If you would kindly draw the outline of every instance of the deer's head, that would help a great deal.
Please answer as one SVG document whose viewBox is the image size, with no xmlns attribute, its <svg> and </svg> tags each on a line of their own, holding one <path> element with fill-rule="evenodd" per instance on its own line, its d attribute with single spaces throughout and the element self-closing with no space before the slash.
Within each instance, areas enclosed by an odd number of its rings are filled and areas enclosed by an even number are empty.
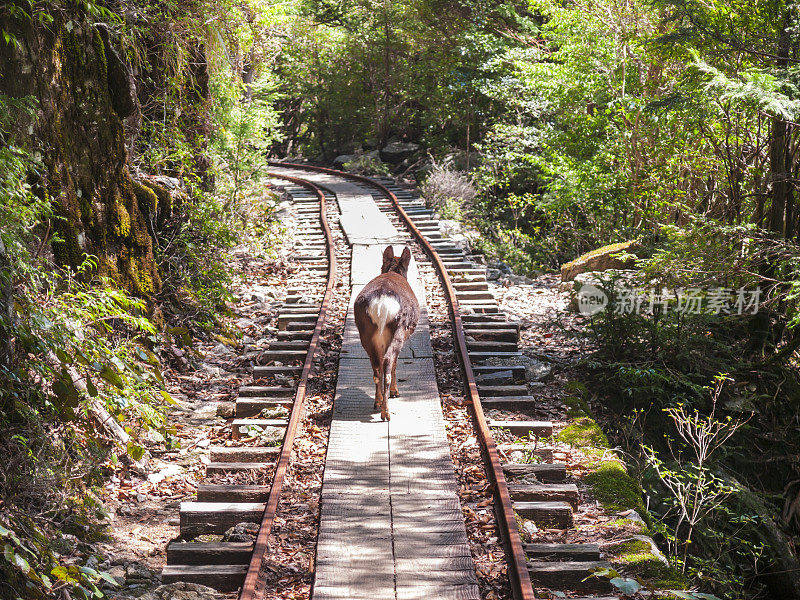
<svg viewBox="0 0 800 600">
<path fill-rule="evenodd" d="M 399 257 L 396 257 L 392 246 L 390 244 L 384 251 L 381 272 L 382 274 L 392 272 L 397 273 L 407 278 L 408 270 L 411 258 L 411 253 L 408 247 L 405 247 L 402 253 Z"/>
</svg>

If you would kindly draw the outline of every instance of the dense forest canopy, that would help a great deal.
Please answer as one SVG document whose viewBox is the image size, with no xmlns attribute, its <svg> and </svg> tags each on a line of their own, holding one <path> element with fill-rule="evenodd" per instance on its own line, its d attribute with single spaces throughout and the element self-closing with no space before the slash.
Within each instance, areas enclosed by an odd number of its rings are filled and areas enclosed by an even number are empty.
<svg viewBox="0 0 800 600">
<path fill-rule="evenodd" d="M 440 214 L 478 232 L 472 246 L 524 276 L 549 272 L 597 247 L 631 240 L 637 270 L 626 283 L 646 293 L 696 289 L 733 307 L 738 293 L 757 294 L 752 310 L 607 312 L 586 323 L 596 349 L 585 360 L 588 388 L 619 419 L 609 418 L 609 432 L 645 488 L 657 538 L 689 582 L 725 598 L 800 598 L 795 542 L 800 534 L 800 436 L 800 380 L 798 374 L 800 271 L 800 15 L 797 5 L 783 0 L 539 0 L 506 2 L 499 0 L 9 0 L 0 7 L 0 448 L 0 535 L 5 545 L 0 571 L 21 597 L 49 597 L 67 584 L 82 598 L 99 590 L 102 574 L 61 565 L 57 538 L 65 534 L 88 540 L 102 516 L 96 490 L 113 464 L 140 460 L 149 444 L 177 444 L 164 411 L 171 398 L 160 390 L 160 364 L 185 361 L 193 336 L 213 335 L 230 293 L 224 259 L 240 243 L 267 255 L 280 233 L 272 202 L 265 200 L 262 185 L 267 159 L 286 157 L 415 180 Z M 705 462 L 677 449 L 682 430 L 731 427 L 730 438 Z M 707 504 L 686 497 L 687 489 L 703 494 Z"/>
</svg>

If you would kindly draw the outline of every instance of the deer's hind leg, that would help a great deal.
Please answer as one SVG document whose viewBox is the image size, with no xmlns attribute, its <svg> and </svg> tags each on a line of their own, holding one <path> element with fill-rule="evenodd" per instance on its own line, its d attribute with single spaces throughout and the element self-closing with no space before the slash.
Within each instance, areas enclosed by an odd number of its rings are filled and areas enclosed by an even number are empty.
<svg viewBox="0 0 800 600">
<path fill-rule="evenodd" d="M 389 392 L 389 396 L 393 398 L 399 396 L 399 391 L 397 386 L 397 382 L 396 371 L 397 361 L 395 360 L 392 366 L 391 371 L 391 380 Z"/>
</svg>

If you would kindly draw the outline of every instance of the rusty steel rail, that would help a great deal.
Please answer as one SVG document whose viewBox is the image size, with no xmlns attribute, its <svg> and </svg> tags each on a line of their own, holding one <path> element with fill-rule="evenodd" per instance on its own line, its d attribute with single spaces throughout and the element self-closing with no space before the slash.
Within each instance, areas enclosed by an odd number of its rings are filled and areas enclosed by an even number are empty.
<svg viewBox="0 0 800 600">
<path fill-rule="evenodd" d="M 464 330 L 457 299 L 450 277 L 439 255 L 401 206 L 396 196 L 385 186 L 366 177 L 317 166 L 271 161 L 270 165 L 301 170 L 308 170 L 337 176 L 359 182 L 378 189 L 389 198 L 405 224 L 425 250 L 433 262 L 442 281 L 449 308 L 465 382 L 478 434 L 489 469 L 489 476 L 494 489 L 499 525 L 509 559 L 510 571 L 509 575 L 515 600 L 534 600 L 535 596 L 527 566 L 525 555 L 515 516 L 507 483 L 501 465 L 497 448 L 481 405 L 471 361 L 469 357 Z"/>
<path fill-rule="evenodd" d="M 266 173 L 271 176 L 286 180 L 309 189 L 317 195 L 320 203 L 320 222 L 325 235 L 328 264 L 328 274 L 325 292 L 296 391 L 294 401 L 285 436 L 277 462 L 268 499 L 264 512 L 245 579 L 238 600 L 256 600 L 258 586 L 263 564 L 266 557 L 273 524 L 278 507 L 283 485 L 288 468 L 296 433 L 300 423 L 305 405 L 306 391 L 320 337 L 332 296 L 336 273 L 336 257 L 332 235 L 327 220 L 326 203 L 324 193 L 315 185 L 304 180 L 279 174 Z"/>
</svg>

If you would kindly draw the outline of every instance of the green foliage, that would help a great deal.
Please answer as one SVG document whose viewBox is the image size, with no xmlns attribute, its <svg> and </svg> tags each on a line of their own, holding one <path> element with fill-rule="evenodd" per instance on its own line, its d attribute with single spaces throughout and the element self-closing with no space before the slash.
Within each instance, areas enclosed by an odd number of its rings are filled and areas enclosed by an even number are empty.
<svg viewBox="0 0 800 600">
<path fill-rule="evenodd" d="M 214 102 L 212 114 L 215 126 L 212 136 L 213 145 L 218 157 L 217 166 L 219 191 L 226 199 L 226 206 L 231 207 L 239 204 L 243 195 L 260 183 L 260 172 L 266 168 L 267 154 L 270 147 L 281 139 L 277 132 L 278 118 L 274 105 L 277 98 L 274 92 L 275 84 L 269 77 L 263 77 L 248 85 L 243 84 L 235 75 L 227 71 L 215 74 L 212 80 L 211 91 Z"/>
<path fill-rule="evenodd" d="M 60 536 L 85 535 L 90 523 L 94 528 L 100 507 L 91 489 L 100 479 L 102 462 L 117 454 L 139 457 L 147 435 L 165 441 L 170 434 L 162 408 L 170 397 L 158 389 L 162 383 L 157 360 L 152 351 L 155 329 L 145 316 L 145 304 L 116 289 L 106 280 L 93 281 L 96 260 L 88 256 L 78 273 L 60 270 L 42 259 L 43 221 L 54 218 L 48 197 L 36 194 L 28 182 L 42 165 L 37 152 L 15 144 L 8 131 L 20 112 L 31 113 L 32 103 L 0 97 L 0 216 L 0 453 L 4 458 L 0 471 L 0 537 L 3 543 L 3 557 L 0 561 L 0 579 L 22 597 L 43 597 L 62 587 L 78 598 L 100 597 L 98 585 L 106 576 L 87 566 L 64 562 L 50 544 Z M 124 445 L 107 435 L 105 419 L 124 427 L 130 440 Z"/>
</svg>

